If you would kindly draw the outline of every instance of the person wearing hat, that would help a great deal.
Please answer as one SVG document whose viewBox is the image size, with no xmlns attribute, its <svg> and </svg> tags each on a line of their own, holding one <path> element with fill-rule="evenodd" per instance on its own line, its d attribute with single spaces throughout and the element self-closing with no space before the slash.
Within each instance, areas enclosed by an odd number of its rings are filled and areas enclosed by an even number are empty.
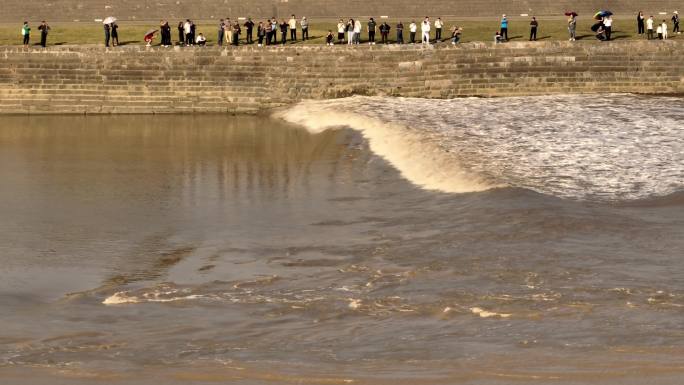
<svg viewBox="0 0 684 385">
<path fill-rule="evenodd" d="M 671 19 L 673 23 L 673 28 L 672 32 L 674 33 L 681 34 L 679 26 L 679 16 L 677 11 L 674 11 Z"/>
</svg>

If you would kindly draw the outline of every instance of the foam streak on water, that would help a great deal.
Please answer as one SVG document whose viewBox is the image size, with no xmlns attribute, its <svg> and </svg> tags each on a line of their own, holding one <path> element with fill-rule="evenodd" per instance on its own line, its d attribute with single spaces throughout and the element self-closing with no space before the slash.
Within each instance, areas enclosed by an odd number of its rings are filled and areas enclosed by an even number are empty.
<svg viewBox="0 0 684 385">
<path fill-rule="evenodd" d="M 682 189 L 684 184 L 684 98 L 650 97 L 617 94 L 613 95 L 569 95 L 486 99 L 474 98 L 444 100 L 380 97 L 356 97 L 326 101 L 306 101 L 278 115 L 286 120 L 303 125 L 313 131 L 348 126 L 362 131 L 371 143 L 371 149 L 399 169 L 407 179 L 422 187 L 449 192 L 477 191 L 499 185 L 527 188 L 542 193 L 567 198 L 597 200 L 633 200 L 666 195 Z"/>
</svg>

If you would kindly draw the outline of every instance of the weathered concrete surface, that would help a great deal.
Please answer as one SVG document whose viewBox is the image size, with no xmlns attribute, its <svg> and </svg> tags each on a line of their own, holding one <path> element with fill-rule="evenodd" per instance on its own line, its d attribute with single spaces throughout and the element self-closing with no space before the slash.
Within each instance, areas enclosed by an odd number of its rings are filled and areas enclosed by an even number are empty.
<svg viewBox="0 0 684 385">
<path fill-rule="evenodd" d="M 681 0 L 532 0 L 433 0 L 428 3 L 402 0 L 389 1 L 385 0 L 376 1 L 354 0 L 339 1 L 335 0 L 184 0 L 167 1 L 145 0 L 60 0 L 42 1 L 0 0 L 0 21 L 20 23 L 23 19 L 36 21 L 47 18 L 52 21 L 77 21 L 90 22 L 94 19 L 114 15 L 123 20 L 142 20 L 155 21 L 162 19 L 178 20 L 188 18 L 207 20 L 218 19 L 229 16 L 233 18 L 250 16 L 262 18 L 274 16 L 281 18 L 293 13 L 306 16 L 332 18 L 388 15 L 392 17 L 407 16 L 418 17 L 426 15 L 436 16 L 481 17 L 497 17 L 504 13 L 513 16 L 525 13 L 532 15 L 563 15 L 564 10 L 578 11 L 582 17 L 589 17 L 601 9 L 608 9 L 620 15 L 635 15 L 640 10 L 652 15 L 664 12 L 669 13 L 682 7 Z"/>
<path fill-rule="evenodd" d="M 122 47 L 106 50 L 101 47 L 50 47 L 44 50 L 0 46 L 0 113 L 164 113 L 187 112 L 254 112 L 307 99 L 335 98 L 359 94 L 443 98 L 466 96 L 503 96 L 560 93 L 595 93 L 626 92 L 664 94 L 684 94 L 684 42 L 616 42 L 602 44 L 557 42 L 541 43 L 512 43 L 497 45 L 479 43 L 426 49 L 415 46 L 333 47 L 315 46 L 265 48 L 250 47 L 232 48 L 168 48 Z"/>
</svg>

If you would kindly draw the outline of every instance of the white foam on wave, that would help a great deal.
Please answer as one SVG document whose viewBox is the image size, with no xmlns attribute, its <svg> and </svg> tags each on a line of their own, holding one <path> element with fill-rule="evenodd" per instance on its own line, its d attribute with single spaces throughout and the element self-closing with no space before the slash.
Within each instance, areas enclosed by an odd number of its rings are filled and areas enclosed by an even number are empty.
<svg viewBox="0 0 684 385">
<path fill-rule="evenodd" d="M 163 303 L 180 301 L 185 300 L 194 300 L 204 298 L 204 295 L 177 295 L 178 291 L 153 291 L 151 292 L 145 293 L 141 296 L 133 295 L 127 292 L 118 292 L 106 298 L 102 303 L 105 305 L 114 305 L 133 304 L 145 302 L 153 302 Z"/>
<path fill-rule="evenodd" d="M 304 126 L 311 132 L 316 133 L 333 128 L 348 127 L 358 130 L 368 139 L 371 150 L 389 162 L 409 181 L 423 188 L 453 193 L 460 193 L 486 190 L 495 186 L 476 175 L 464 169 L 455 158 L 445 153 L 438 144 L 423 135 L 397 123 L 387 123 L 382 120 L 351 112 L 338 111 L 332 102 L 316 102 L 308 101 L 276 114 L 279 118 Z"/>
<path fill-rule="evenodd" d="M 557 95 L 487 99 L 473 98 L 442 100 L 383 97 L 355 97 L 323 101 L 306 101 L 276 115 L 281 118 L 303 126 L 313 132 L 339 127 L 350 127 L 361 131 L 369 140 L 371 150 L 386 159 L 410 181 L 422 187 L 449 192 L 479 191 L 495 186 L 505 185 L 525 188 L 542 193 L 575 199 L 630 200 L 668 195 L 684 188 L 684 132 L 681 121 L 684 117 L 684 99 L 671 97 L 653 97 L 614 95 Z"/>
</svg>

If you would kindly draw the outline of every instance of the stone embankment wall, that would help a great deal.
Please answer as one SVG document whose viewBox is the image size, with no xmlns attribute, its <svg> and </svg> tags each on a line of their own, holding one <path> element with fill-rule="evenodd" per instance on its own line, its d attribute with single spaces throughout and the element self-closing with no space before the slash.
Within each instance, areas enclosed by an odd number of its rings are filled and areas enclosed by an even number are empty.
<svg viewBox="0 0 684 385">
<path fill-rule="evenodd" d="M 504 13 L 514 16 L 523 13 L 540 16 L 545 15 L 562 16 L 564 11 L 573 10 L 580 13 L 580 17 L 589 17 L 601 9 L 608 9 L 620 15 L 635 15 L 639 10 L 655 15 L 662 11 L 669 14 L 683 5 L 680 0 L 475 0 L 434 0 L 428 3 L 402 0 L 381 0 L 377 1 L 355 0 L 338 1 L 334 0 L 178 0 L 170 1 L 146 0 L 55 0 L 48 1 L 0 0 L 0 21 L 19 23 L 23 20 L 75 21 L 90 22 L 94 19 L 114 15 L 123 20 L 138 20 L 157 21 L 161 19 L 175 20 L 189 18 L 207 20 L 227 17 L 286 17 L 293 13 L 302 16 L 329 18 L 387 15 L 391 17 L 422 16 L 497 17 Z"/>
<path fill-rule="evenodd" d="M 149 48 L 134 46 L 106 50 L 101 47 L 50 47 L 44 50 L 13 47 L 0 48 L 0 113 L 164 113 L 187 112 L 254 112 L 307 99 L 337 98 L 353 95 L 385 95 L 432 98 L 451 98 L 463 96 L 502 96 L 571 93 L 595 93 L 626 92 L 664 94 L 684 94 L 684 44 L 676 41 L 658 42 L 616 42 L 602 44 L 565 42 L 488 44 L 476 43 L 425 49 L 417 46 L 329 47 L 325 46 L 217 48 Z"/>
</svg>

